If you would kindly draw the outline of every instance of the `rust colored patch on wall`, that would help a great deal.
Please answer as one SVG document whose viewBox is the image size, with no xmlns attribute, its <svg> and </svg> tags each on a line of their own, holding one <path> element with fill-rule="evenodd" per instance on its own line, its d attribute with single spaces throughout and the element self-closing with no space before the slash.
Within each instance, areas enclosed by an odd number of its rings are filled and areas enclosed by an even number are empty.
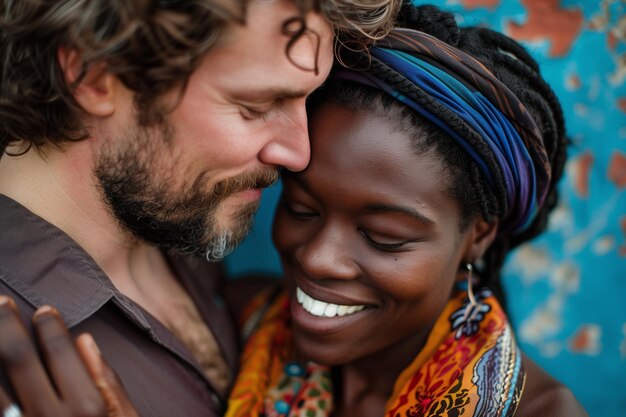
<svg viewBox="0 0 626 417">
<path fill-rule="evenodd" d="M 585 152 L 579 156 L 576 160 L 572 162 L 574 165 L 574 169 L 573 176 L 574 182 L 573 186 L 576 193 L 580 198 L 587 199 L 589 195 L 589 176 L 595 158 L 591 152 Z"/>
<path fill-rule="evenodd" d="M 626 155 L 619 151 L 614 151 L 611 157 L 607 172 L 607 176 L 609 180 L 613 182 L 619 188 L 626 188 Z"/>
<path fill-rule="evenodd" d="M 509 22 L 507 26 L 507 33 L 514 38 L 519 40 L 532 42 L 534 41 L 549 40 L 551 44 L 549 52 L 549 57 L 561 57 L 567 55 L 576 39 L 582 30 L 584 22 L 584 17 L 581 9 L 564 9 L 560 4 L 560 0 L 522 0 L 521 2 L 527 10 L 528 15 L 528 19 L 526 23 L 520 24 L 513 22 Z"/>
<path fill-rule="evenodd" d="M 461 4 L 467 9 L 470 10 L 479 8 L 484 7 L 492 10 L 496 8 L 501 4 L 501 0 L 461 0 Z"/>
</svg>

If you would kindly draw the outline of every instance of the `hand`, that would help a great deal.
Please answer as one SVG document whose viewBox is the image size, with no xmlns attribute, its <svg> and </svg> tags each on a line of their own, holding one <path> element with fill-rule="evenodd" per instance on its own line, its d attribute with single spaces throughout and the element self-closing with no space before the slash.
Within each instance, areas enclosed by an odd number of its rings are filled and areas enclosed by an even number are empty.
<svg viewBox="0 0 626 417">
<path fill-rule="evenodd" d="M 14 302 L 6 296 L 0 296 L 0 364 L 4 366 L 8 380 L 12 384 L 22 411 L 22 417 L 137 417 L 138 415 L 127 396 L 117 376 L 104 361 L 92 337 L 84 333 L 74 342 L 57 311 L 50 307 L 41 307 L 33 317 L 33 326 L 43 358 L 42 362 L 32 341 L 18 315 Z M 0 386 L 0 413 L 14 403 Z"/>
</svg>

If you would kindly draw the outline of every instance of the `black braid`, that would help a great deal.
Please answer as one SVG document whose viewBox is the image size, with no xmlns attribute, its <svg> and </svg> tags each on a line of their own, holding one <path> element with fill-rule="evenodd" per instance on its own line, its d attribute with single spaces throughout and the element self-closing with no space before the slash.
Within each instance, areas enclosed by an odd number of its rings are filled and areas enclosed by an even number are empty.
<svg viewBox="0 0 626 417">
<path fill-rule="evenodd" d="M 548 215 L 557 203 L 556 185 L 562 174 L 565 162 L 567 141 L 562 110 L 554 92 L 540 75 L 538 65 L 522 46 L 504 35 L 485 28 L 466 28 L 459 31 L 452 15 L 432 6 L 414 7 L 407 2 L 403 6 L 398 22 L 400 26 L 423 31 L 468 53 L 480 61 L 524 103 L 541 131 L 552 170 L 552 177 L 547 198 L 530 227 L 516 237 L 499 237 L 488 249 L 478 266 L 483 285 L 489 286 L 504 304 L 499 277 L 501 268 L 507 254 L 511 249 L 541 233 L 546 228 Z M 507 210 L 502 175 L 489 148 L 459 117 L 428 96 L 417 86 L 372 56 L 346 53 L 343 60 L 356 68 L 363 68 L 419 104 L 436 114 L 479 151 L 497 177 L 495 187 L 490 186 L 470 156 L 452 139 L 431 122 L 380 90 L 346 81 L 333 80 L 315 94 L 310 102 L 309 111 L 314 111 L 325 101 L 330 100 L 352 109 L 370 111 L 378 116 L 398 121 L 398 127 L 413 137 L 416 152 L 421 153 L 432 149 L 441 160 L 450 178 L 450 195 L 458 201 L 462 212 L 461 230 L 465 228 L 476 215 L 490 221 L 498 217 Z"/>
<path fill-rule="evenodd" d="M 424 5 L 419 7 L 415 7 L 410 0 L 405 0 L 400 11 L 397 21 L 398 26 L 408 28 L 415 28 L 430 34 L 451 45 L 458 44 L 460 32 L 453 15 L 449 13 L 441 13 L 437 7 L 432 5 Z"/>
</svg>

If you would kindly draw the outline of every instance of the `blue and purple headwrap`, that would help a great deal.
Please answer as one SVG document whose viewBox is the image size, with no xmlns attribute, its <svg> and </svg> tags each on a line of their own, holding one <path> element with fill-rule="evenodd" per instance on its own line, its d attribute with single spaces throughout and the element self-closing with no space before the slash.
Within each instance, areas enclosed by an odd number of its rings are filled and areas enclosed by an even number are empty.
<svg viewBox="0 0 626 417">
<path fill-rule="evenodd" d="M 367 71 L 341 70 L 335 72 L 334 77 L 353 81 L 383 90 L 428 119 L 456 141 L 471 157 L 492 188 L 501 196 L 500 203 L 504 211 L 501 215 L 499 235 L 517 235 L 529 227 L 546 197 L 550 183 L 551 169 L 541 133 L 523 103 L 480 62 L 466 53 L 425 33 L 409 29 L 394 29 L 386 38 L 376 43 L 369 51 L 368 59 L 393 70 L 396 74 L 417 87 L 420 99 L 410 98 L 395 89 L 382 79 Z"/>
</svg>

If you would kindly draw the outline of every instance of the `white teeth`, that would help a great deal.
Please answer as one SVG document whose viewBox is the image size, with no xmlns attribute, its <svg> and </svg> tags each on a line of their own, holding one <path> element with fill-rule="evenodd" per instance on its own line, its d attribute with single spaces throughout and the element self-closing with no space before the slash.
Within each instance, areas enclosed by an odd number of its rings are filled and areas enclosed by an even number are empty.
<svg viewBox="0 0 626 417">
<path fill-rule="evenodd" d="M 310 313 L 316 316 L 322 316 L 324 315 L 327 304 L 327 303 L 315 300 L 312 307 Z"/>
<path fill-rule="evenodd" d="M 324 315 L 328 317 L 333 317 L 337 314 L 338 306 L 339 305 L 333 304 L 328 304 L 325 310 Z"/>
<path fill-rule="evenodd" d="M 322 317 L 327 317 L 342 316 L 355 313 L 361 311 L 365 308 L 365 305 L 339 305 L 316 300 L 305 293 L 298 287 L 296 289 L 296 297 L 298 302 L 302 305 L 305 310 L 315 316 Z"/>
<path fill-rule="evenodd" d="M 301 303 L 305 309 L 305 310 L 310 311 L 312 310 L 313 304 L 315 301 L 314 299 L 305 296 L 302 303 Z"/>
</svg>

